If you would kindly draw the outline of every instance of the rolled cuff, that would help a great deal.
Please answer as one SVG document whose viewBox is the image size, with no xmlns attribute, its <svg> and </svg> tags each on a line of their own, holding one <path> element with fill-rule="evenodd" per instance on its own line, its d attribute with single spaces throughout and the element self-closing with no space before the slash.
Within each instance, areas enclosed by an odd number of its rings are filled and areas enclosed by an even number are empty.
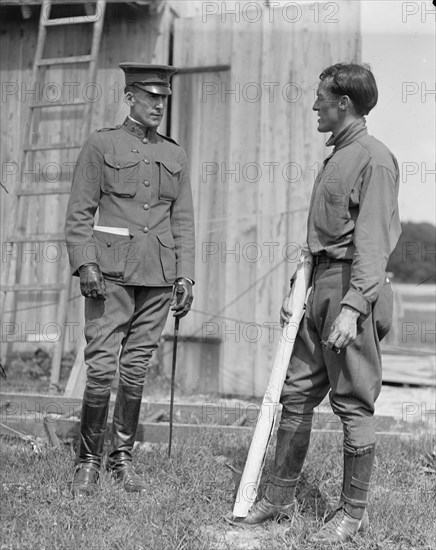
<svg viewBox="0 0 436 550">
<path fill-rule="evenodd" d="M 371 303 L 361 294 L 351 289 L 347 293 L 342 301 L 341 300 L 341 305 L 345 305 L 350 307 L 360 312 L 361 314 L 366 315 L 370 313 L 371 307 Z"/>
</svg>

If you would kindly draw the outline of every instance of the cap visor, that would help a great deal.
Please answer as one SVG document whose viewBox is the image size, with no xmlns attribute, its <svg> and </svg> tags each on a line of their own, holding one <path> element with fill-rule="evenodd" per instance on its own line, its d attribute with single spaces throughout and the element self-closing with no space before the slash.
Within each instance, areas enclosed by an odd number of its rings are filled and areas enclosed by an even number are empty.
<svg viewBox="0 0 436 550">
<path fill-rule="evenodd" d="M 144 85 L 139 83 L 135 83 L 135 86 L 142 90 L 155 94 L 168 96 L 172 94 L 171 90 L 170 88 L 166 86 L 152 85 Z"/>
</svg>

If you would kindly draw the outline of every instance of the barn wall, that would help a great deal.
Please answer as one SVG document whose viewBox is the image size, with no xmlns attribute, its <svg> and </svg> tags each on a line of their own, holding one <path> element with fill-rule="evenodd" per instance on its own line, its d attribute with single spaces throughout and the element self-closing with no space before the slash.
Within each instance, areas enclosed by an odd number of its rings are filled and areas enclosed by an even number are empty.
<svg viewBox="0 0 436 550">
<path fill-rule="evenodd" d="M 317 167 L 326 155 L 325 137 L 316 132 L 316 118 L 311 110 L 318 75 L 324 67 L 339 60 L 359 59 L 359 2 L 323 2 L 301 4 L 298 11 L 283 7 L 292 3 L 260 3 L 255 9 L 252 2 L 184 2 L 169 2 L 163 13 L 151 15 L 146 8 L 108 5 L 96 79 L 100 95 L 93 105 L 91 130 L 120 123 L 128 111 L 122 100 L 122 75 L 117 63 L 128 60 L 168 63 L 171 24 L 176 23 L 172 64 L 182 68 L 208 68 L 207 72 L 182 72 L 173 79 L 172 134 L 187 151 L 191 167 L 196 215 L 197 243 L 197 271 L 193 312 L 181 322 L 180 384 L 192 390 L 259 396 L 264 392 L 279 335 L 278 312 L 298 255 L 298 245 L 304 240 L 308 203 Z M 2 81 L 18 86 L 18 92 L 2 97 L 1 132 L 2 183 L 10 189 L 18 179 L 6 171 L 19 162 L 27 102 L 34 98 L 21 92 L 23 83 L 29 82 L 37 33 L 37 19 L 2 21 L 0 58 Z M 31 204 L 28 210 L 36 231 L 42 232 L 41 223 L 52 229 L 63 227 L 65 197 L 41 205 Z M 75 280 L 67 323 L 79 330 L 68 331 L 67 348 L 77 348 L 83 323 L 78 286 Z M 46 139 L 55 141 L 63 131 L 72 136 L 79 131 L 81 120 L 63 113 L 62 123 L 46 120 Z M 87 33 L 78 27 L 64 34 L 57 45 L 79 54 Z M 54 308 L 37 302 L 38 309 L 25 309 L 23 320 L 29 325 L 54 319 Z M 84 74 L 74 68 L 66 73 L 47 74 L 45 82 L 79 82 L 78 93 L 88 89 Z M 170 358 L 172 319 L 165 329 L 166 339 L 159 358 L 167 365 Z M 2 240 L 8 223 L 9 197 L 2 189 L 1 220 Z M 40 162 L 59 162 L 54 151 Z M 45 276 L 56 277 L 56 271 L 48 265 Z"/>
<path fill-rule="evenodd" d="M 150 12 L 147 7 L 122 4 L 108 4 L 106 12 L 96 82 L 88 82 L 87 73 L 83 66 L 73 65 L 66 68 L 53 67 L 48 69 L 32 91 L 30 83 L 38 30 L 39 7 L 33 6 L 33 17 L 24 21 L 18 10 L 5 12 L 9 17 L 3 17 L 0 30 L 0 61 L 2 86 L 1 141 L 2 184 L 10 193 L 1 188 L 2 281 L 6 281 L 6 276 L 9 257 L 3 244 L 7 236 L 7 229 L 12 222 L 10 213 L 11 195 L 21 179 L 26 185 L 53 186 L 62 180 L 71 181 L 72 168 L 78 153 L 77 148 L 67 154 L 54 150 L 35 154 L 30 163 L 36 174 L 26 173 L 20 168 L 24 130 L 29 102 L 45 100 L 70 100 L 82 98 L 92 103 L 91 116 L 91 131 L 103 127 L 119 124 L 129 112 L 123 101 L 124 77 L 117 64 L 124 61 L 168 64 L 171 21 L 175 15 L 167 6 L 159 13 Z M 82 301 L 75 277 L 65 327 L 54 327 L 56 294 L 40 296 L 33 294 L 20 294 L 16 306 L 19 311 L 16 319 L 22 339 L 35 339 L 39 333 L 49 340 L 64 336 L 67 351 L 77 348 L 83 329 Z M 18 250 L 24 277 L 27 281 L 55 282 L 59 278 L 61 264 L 66 260 L 66 250 L 57 243 L 40 243 L 32 246 L 21 245 Z M 62 233 L 68 195 L 47 197 L 34 197 L 26 202 L 24 216 L 31 233 Z M 40 122 L 38 143 L 48 143 L 81 140 L 82 114 L 77 109 L 65 107 L 44 112 Z M 83 54 L 90 43 L 90 24 L 48 29 L 55 34 L 47 39 L 44 57 Z M 2 319 L 2 342 L 7 336 L 9 315 L 7 310 Z M 33 349 L 20 344 L 11 349 Z M 50 345 L 42 346 L 51 349 Z"/>
<path fill-rule="evenodd" d="M 187 150 L 191 165 L 196 213 L 197 241 L 197 271 L 193 312 L 183 322 L 183 334 L 188 338 L 202 338 L 205 346 L 215 344 L 216 367 L 209 386 L 225 394 L 263 395 L 280 332 L 278 322 L 279 310 L 298 256 L 298 245 L 304 241 L 307 212 L 311 190 L 318 166 L 326 155 L 325 136 L 318 134 L 312 108 L 319 72 L 334 61 L 359 59 L 359 7 L 357 2 L 341 2 L 337 13 L 327 8 L 333 3 L 318 3 L 318 13 L 308 4 L 301 4 L 298 11 L 283 12 L 283 7 L 252 7 L 253 3 L 240 3 L 232 13 L 219 13 L 176 20 L 175 29 L 174 64 L 182 68 L 196 68 L 200 72 L 182 73 L 174 78 L 174 99 L 173 134 Z M 200 378 L 202 366 L 193 364 Z M 214 70 L 217 65 L 229 67 Z"/>
</svg>

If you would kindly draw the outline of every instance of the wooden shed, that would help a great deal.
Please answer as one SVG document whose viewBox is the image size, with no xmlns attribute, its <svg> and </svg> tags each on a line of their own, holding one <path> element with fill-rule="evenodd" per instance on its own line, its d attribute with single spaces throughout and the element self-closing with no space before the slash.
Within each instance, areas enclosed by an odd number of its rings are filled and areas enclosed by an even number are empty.
<svg viewBox="0 0 436 550">
<path fill-rule="evenodd" d="M 312 106 L 319 74 L 324 67 L 341 60 L 359 60 L 359 2 L 162 2 L 152 1 L 107 3 L 95 80 L 90 84 L 77 67 L 46 74 L 41 94 L 60 94 L 59 83 L 78 82 L 79 86 L 68 86 L 92 103 L 90 129 L 121 123 L 127 112 L 122 93 L 123 76 L 117 64 L 124 61 L 171 63 L 180 69 L 173 79 L 173 95 L 163 133 L 168 132 L 186 149 L 190 163 L 196 216 L 197 256 L 195 295 L 192 313 L 182 320 L 178 370 L 180 383 L 192 391 L 251 396 L 263 395 L 279 335 L 279 310 L 304 239 L 309 196 L 318 167 L 326 155 L 325 136 L 318 134 Z M 7 83 L 2 101 L 2 185 L 9 190 L 2 189 L 2 266 L 6 266 L 15 252 L 44 263 L 43 271 L 28 270 L 27 277 L 45 277 L 50 282 L 61 276 L 65 250 L 58 248 L 43 240 L 36 249 L 8 248 L 5 232 L 10 223 L 10 197 L 24 175 L 20 165 L 27 102 L 36 100 L 25 84 L 30 81 L 37 38 L 40 6 L 38 2 L 2 2 L 1 63 L 2 81 Z M 74 280 L 68 296 L 67 316 L 63 327 L 53 322 L 57 305 L 51 296 L 21 293 L 13 305 L 19 310 L 12 324 L 10 314 L 3 316 L 2 343 L 13 340 L 15 329 L 23 342 L 61 337 L 64 350 L 78 350 L 82 339 L 83 323 L 78 286 Z M 35 196 L 27 209 L 31 230 L 41 235 L 62 230 L 67 194 Z M 40 124 L 48 144 L 58 141 L 63 132 L 73 141 L 80 135 L 83 120 L 66 107 Z M 54 185 L 60 169 L 74 161 L 77 150 L 67 158 L 47 148 L 24 177 L 38 179 L 37 185 Z M 87 37 L 82 25 L 73 25 L 59 35 L 53 55 L 79 55 Z M 159 356 L 163 368 L 169 368 L 172 323 L 169 318 Z"/>
</svg>

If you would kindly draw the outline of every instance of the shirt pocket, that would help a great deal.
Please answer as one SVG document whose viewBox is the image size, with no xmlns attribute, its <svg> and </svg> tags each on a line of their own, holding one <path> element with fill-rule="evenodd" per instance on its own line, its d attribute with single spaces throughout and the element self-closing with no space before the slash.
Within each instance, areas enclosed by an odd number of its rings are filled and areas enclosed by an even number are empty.
<svg viewBox="0 0 436 550">
<path fill-rule="evenodd" d="M 179 178 L 181 170 L 181 165 L 176 162 L 159 160 L 157 162 L 159 169 L 159 199 L 173 201 L 178 197 L 179 182 Z"/>
<path fill-rule="evenodd" d="M 346 225 L 350 218 L 348 209 L 349 199 L 347 195 L 332 193 L 325 186 L 319 198 L 319 204 L 317 210 L 317 215 L 315 218 L 315 227 L 332 240 L 336 241 L 340 240 L 346 231 Z"/>
<path fill-rule="evenodd" d="M 104 193 L 126 198 L 136 196 L 139 179 L 139 159 L 131 159 L 111 154 L 104 154 L 104 175 L 102 189 Z"/>
</svg>

